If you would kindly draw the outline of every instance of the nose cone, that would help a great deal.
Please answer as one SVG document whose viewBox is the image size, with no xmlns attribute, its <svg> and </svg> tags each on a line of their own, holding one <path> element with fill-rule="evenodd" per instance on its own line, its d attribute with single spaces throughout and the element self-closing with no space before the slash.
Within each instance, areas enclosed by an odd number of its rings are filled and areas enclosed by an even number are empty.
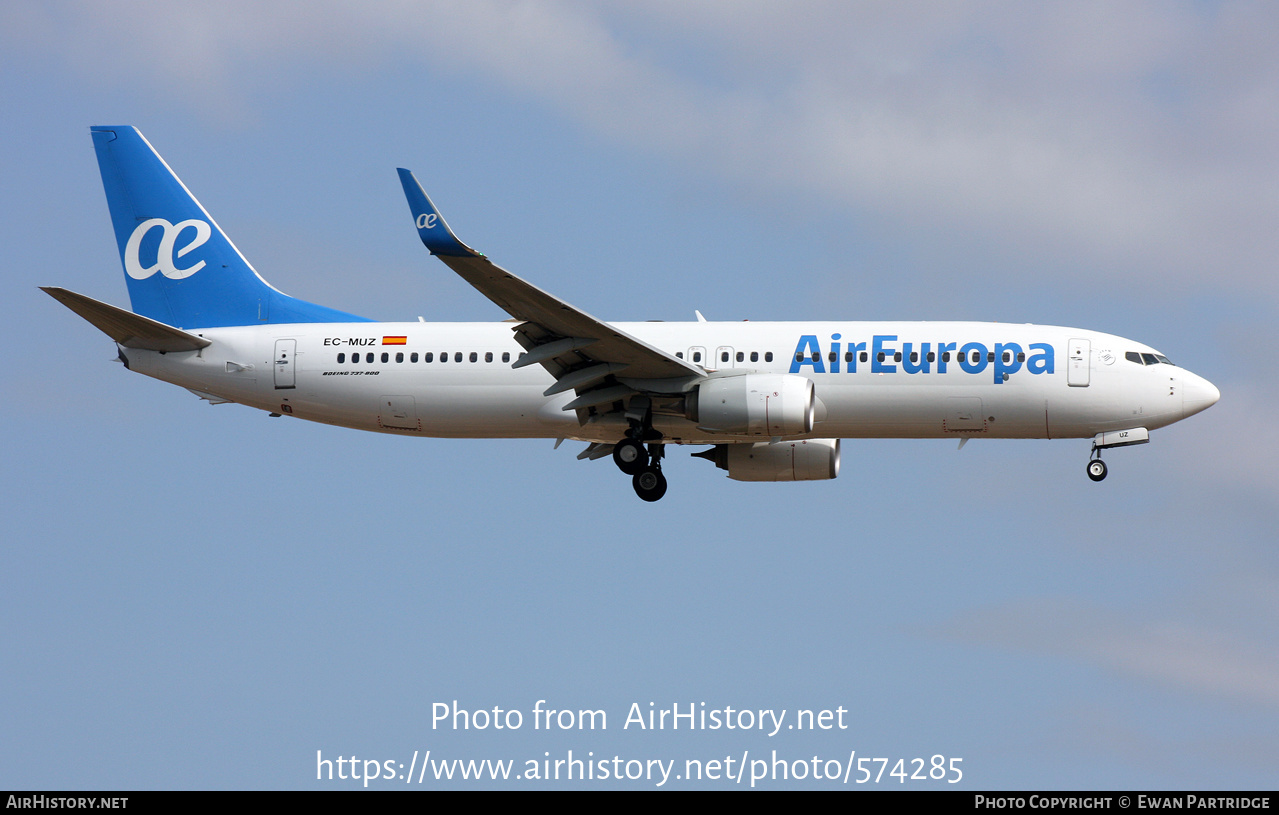
<svg viewBox="0 0 1279 815">
<path fill-rule="evenodd" d="M 1184 377 L 1183 392 L 1183 417 L 1188 417 L 1202 411 L 1215 404 L 1220 399 L 1220 391 L 1211 383 L 1199 376 L 1186 372 Z"/>
</svg>

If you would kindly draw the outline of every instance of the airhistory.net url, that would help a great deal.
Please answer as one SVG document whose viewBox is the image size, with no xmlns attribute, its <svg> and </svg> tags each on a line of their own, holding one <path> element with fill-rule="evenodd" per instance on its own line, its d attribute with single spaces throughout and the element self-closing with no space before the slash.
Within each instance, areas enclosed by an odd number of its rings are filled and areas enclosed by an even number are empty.
<svg viewBox="0 0 1279 815">
<path fill-rule="evenodd" d="M 780 757 L 775 749 L 768 758 L 752 758 L 748 749 L 739 756 L 710 759 L 627 759 L 620 756 L 600 757 L 589 751 L 584 757 L 569 750 L 564 758 L 551 758 L 548 751 L 542 758 L 522 760 L 432 758 L 431 750 L 415 751 L 408 765 L 395 759 L 362 759 L 351 757 L 324 758 L 321 749 L 316 752 L 316 780 L 360 781 L 366 788 L 372 783 L 424 784 L 438 782 L 648 782 L 659 788 L 673 782 L 726 781 L 755 787 L 761 783 L 799 781 L 836 784 L 925 783 L 958 783 L 962 778 L 961 759 L 936 755 L 926 758 L 858 757 L 854 749 L 846 759 L 812 757 L 792 759 Z"/>
</svg>

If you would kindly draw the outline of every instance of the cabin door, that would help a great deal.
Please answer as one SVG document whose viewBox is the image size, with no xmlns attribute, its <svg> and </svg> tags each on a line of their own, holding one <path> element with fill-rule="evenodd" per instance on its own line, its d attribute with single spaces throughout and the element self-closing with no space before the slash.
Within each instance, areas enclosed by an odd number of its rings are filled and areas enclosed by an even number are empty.
<svg viewBox="0 0 1279 815">
<path fill-rule="evenodd" d="M 295 369 L 296 339 L 277 339 L 275 345 L 275 351 L 273 368 L 274 372 L 274 383 L 276 389 L 290 389 L 295 388 Z"/>
</svg>

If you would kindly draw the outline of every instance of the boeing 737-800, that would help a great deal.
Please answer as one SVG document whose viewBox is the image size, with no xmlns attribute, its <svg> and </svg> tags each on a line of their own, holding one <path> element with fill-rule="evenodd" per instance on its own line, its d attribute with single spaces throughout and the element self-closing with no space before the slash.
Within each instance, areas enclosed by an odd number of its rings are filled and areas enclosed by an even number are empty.
<svg viewBox="0 0 1279 815">
<path fill-rule="evenodd" d="M 663 457 L 670 444 L 711 445 L 697 454 L 743 481 L 798 481 L 836 478 L 842 438 L 991 438 L 1092 438 L 1087 474 L 1096 482 L 1107 476 L 1101 450 L 1147 442 L 1152 431 L 1204 410 L 1220 398 L 1216 387 L 1145 345 L 1113 335 L 1072 328 L 977 322 L 707 322 L 605 323 L 506 271 L 458 240 L 411 173 L 398 171 L 419 236 L 430 252 L 514 318 L 500 323 L 379 323 L 287 296 L 264 281 L 139 131 L 124 126 L 91 129 L 133 311 L 128 311 L 61 288 L 43 289 L 112 338 L 127 369 L 187 388 L 210 402 L 243 404 L 279 415 L 405 436 L 572 439 L 588 443 L 578 458 L 611 457 L 645 501 L 658 501 L 666 491 Z"/>
</svg>

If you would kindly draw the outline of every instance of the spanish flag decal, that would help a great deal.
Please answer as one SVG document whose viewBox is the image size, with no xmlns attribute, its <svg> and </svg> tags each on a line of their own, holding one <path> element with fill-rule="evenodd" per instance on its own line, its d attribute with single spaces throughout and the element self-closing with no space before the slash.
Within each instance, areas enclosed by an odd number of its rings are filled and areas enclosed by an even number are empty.
<svg viewBox="0 0 1279 815">
<path fill-rule="evenodd" d="M 384 336 L 382 339 L 382 345 L 406 345 L 407 340 L 407 336 Z"/>
</svg>

